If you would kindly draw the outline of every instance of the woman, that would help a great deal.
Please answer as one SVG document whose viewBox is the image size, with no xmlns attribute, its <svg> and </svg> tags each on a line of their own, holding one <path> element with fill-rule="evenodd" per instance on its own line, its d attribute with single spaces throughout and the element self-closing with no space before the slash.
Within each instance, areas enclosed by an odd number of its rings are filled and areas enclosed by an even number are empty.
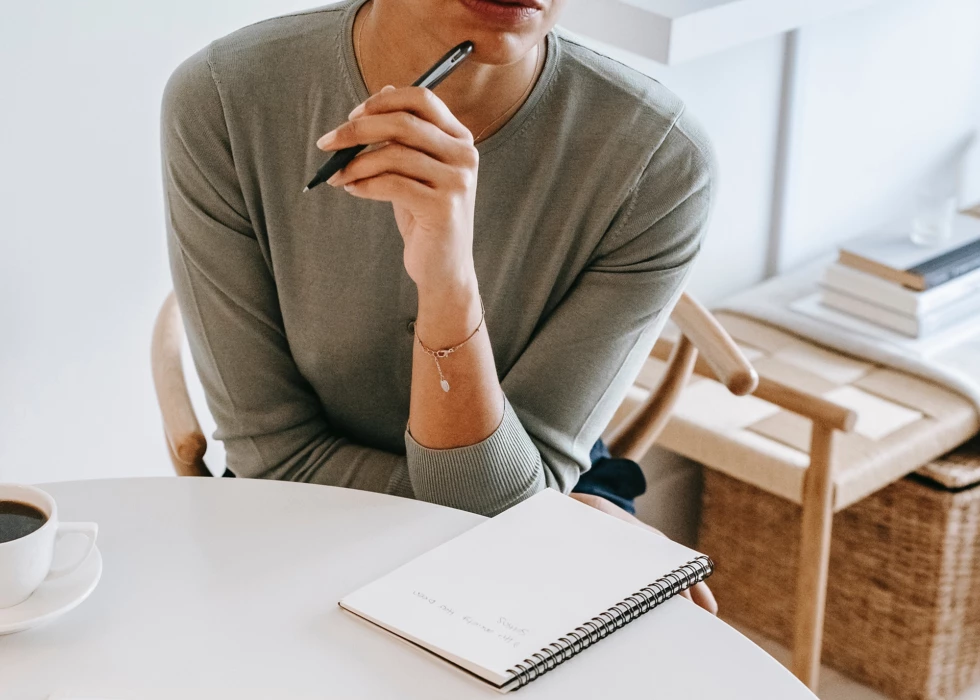
<svg viewBox="0 0 980 700">
<path fill-rule="evenodd" d="M 591 467 L 590 454 L 660 332 L 697 252 L 710 207 L 711 163 L 708 144 L 679 101 L 655 81 L 578 44 L 554 26 L 565 0 L 350 0 L 252 25 L 212 43 L 178 67 L 164 91 L 162 140 L 171 268 L 194 359 L 233 472 L 240 476 L 296 480 L 383 491 L 492 515 L 549 486 L 569 494 Z M 465 40 L 475 42 L 474 54 L 434 92 L 408 86 L 447 50 Z M 357 144 L 374 144 L 325 185 L 303 194 L 303 187 L 329 152 Z M 579 499 L 628 519 L 593 487 Z"/>
</svg>

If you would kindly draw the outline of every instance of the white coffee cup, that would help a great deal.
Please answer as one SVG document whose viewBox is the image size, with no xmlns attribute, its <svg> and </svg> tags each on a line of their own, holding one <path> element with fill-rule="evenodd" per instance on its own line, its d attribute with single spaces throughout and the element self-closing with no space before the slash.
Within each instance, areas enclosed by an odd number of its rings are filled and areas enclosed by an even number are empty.
<svg viewBox="0 0 980 700">
<path fill-rule="evenodd" d="M 47 520 L 40 528 L 23 537 L 0 544 L 0 609 L 14 606 L 24 601 L 44 582 L 59 578 L 76 570 L 87 558 L 94 548 L 98 531 L 97 523 L 59 523 L 56 503 L 50 495 L 35 487 L 12 484 L 0 484 L 0 501 L 14 501 L 32 506 L 45 514 Z M 81 535 L 89 541 L 75 561 L 56 567 L 52 567 L 56 543 L 71 535 Z"/>
</svg>

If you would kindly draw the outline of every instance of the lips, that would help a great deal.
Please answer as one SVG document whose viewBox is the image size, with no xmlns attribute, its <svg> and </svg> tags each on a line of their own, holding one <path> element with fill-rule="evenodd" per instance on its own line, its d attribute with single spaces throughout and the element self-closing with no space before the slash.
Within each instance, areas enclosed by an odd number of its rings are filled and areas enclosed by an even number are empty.
<svg viewBox="0 0 980 700">
<path fill-rule="evenodd" d="M 490 20 L 518 24 L 528 20 L 543 10 L 546 0 L 458 0 L 462 5 Z"/>
<path fill-rule="evenodd" d="M 539 10 L 544 9 L 543 4 L 540 0 L 490 0 L 496 4 L 507 5 L 517 5 Z"/>
</svg>

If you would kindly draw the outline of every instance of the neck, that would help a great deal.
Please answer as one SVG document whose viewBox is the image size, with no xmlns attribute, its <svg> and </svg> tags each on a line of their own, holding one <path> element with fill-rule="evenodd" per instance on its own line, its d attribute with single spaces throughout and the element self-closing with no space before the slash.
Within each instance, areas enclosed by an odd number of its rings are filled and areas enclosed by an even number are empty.
<svg viewBox="0 0 980 700">
<path fill-rule="evenodd" d="M 378 0 L 370 0 L 359 8 L 353 29 L 357 60 L 368 92 L 373 95 L 386 85 L 401 87 L 410 85 L 450 48 L 429 33 L 426 24 L 411 21 L 397 5 Z M 484 140 L 502 127 L 510 116 L 518 111 L 543 65 L 544 46 L 542 41 L 518 60 L 506 65 L 495 65 L 477 62 L 471 57 L 437 88 L 436 92 L 461 123 L 468 128 L 475 138 L 482 133 L 480 140 Z"/>
</svg>

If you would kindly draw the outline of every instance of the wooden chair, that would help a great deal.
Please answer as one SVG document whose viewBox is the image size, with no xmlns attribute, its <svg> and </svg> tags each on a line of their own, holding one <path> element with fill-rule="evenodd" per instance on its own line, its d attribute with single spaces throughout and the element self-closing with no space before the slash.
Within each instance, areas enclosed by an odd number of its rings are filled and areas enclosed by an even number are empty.
<svg viewBox="0 0 980 700">
<path fill-rule="evenodd" d="M 163 420 L 165 437 L 169 455 L 178 476 L 212 476 L 203 460 L 207 447 L 207 441 L 202 431 L 188 393 L 183 367 L 181 352 L 185 337 L 181 314 L 173 292 L 166 297 L 155 321 L 151 346 L 151 361 L 153 380 Z"/>
<path fill-rule="evenodd" d="M 611 454 L 639 462 L 654 444 L 666 425 L 683 389 L 696 370 L 717 379 L 732 393 L 739 396 L 750 394 L 755 390 L 759 379 L 755 370 L 729 335 L 707 310 L 687 294 L 683 294 L 671 314 L 671 319 L 681 332 L 676 343 L 671 343 L 666 357 L 667 367 L 658 385 L 642 403 L 620 420 L 614 418 L 612 428 L 606 433 L 606 441 Z M 657 341 L 661 351 L 666 346 Z"/>
<path fill-rule="evenodd" d="M 761 379 L 753 395 L 720 409 L 725 418 L 696 414 L 704 402 L 720 395 L 716 388 L 700 386 L 697 400 L 679 407 L 657 443 L 758 491 L 800 505 L 799 548 L 792 555 L 796 560 L 795 597 L 772 592 L 765 606 L 779 622 L 765 628 L 790 643 L 792 654 L 791 671 L 813 691 L 817 688 L 821 657 L 834 516 L 964 442 L 980 429 L 980 417 L 971 401 L 943 387 L 893 368 L 846 355 L 752 318 L 729 312 L 718 312 L 715 318 L 751 357 Z M 717 491 L 702 516 L 699 546 L 723 559 L 727 542 L 723 534 L 737 527 L 753 528 L 756 523 L 731 521 Z M 730 568 L 714 582 L 723 610 L 726 596 L 736 600 L 767 587 L 767 581 L 741 581 Z M 663 362 L 675 349 L 669 341 L 658 342 L 652 354 Z M 757 624 L 747 606 L 732 616 L 755 630 Z M 730 558 L 745 564 L 750 545 Z M 709 374 L 708 367 L 695 367 L 696 373 Z M 792 620 L 783 634 L 786 612 Z M 751 499 L 747 489 L 738 498 Z M 729 420 L 736 411 L 746 414 Z M 857 426 L 862 415 L 868 423 Z"/>
<path fill-rule="evenodd" d="M 833 461 L 835 436 L 839 432 L 851 432 L 858 416 L 848 408 L 761 375 L 752 395 L 811 421 L 810 463 L 805 472 L 802 501 L 802 516 L 791 671 L 810 688 L 816 691 L 820 662 L 834 502 Z M 658 341 L 651 355 L 663 361 L 669 361 L 678 354 L 681 344 L 665 340 Z M 706 363 L 696 363 L 694 373 L 711 378 L 716 372 Z M 686 450 L 678 450 L 676 445 L 669 443 L 668 448 L 695 459 L 699 456 Z M 734 460 L 739 458 L 733 454 L 729 458 Z"/>
<path fill-rule="evenodd" d="M 675 351 L 671 353 L 668 370 L 659 388 L 625 420 L 620 422 L 607 440 L 611 453 L 638 461 L 646 454 L 667 422 L 684 386 L 696 368 L 715 377 L 737 395 L 749 394 L 756 388 L 758 375 L 726 332 L 702 306 L 685 293 L 680 299 L 671 317 L 682 333 Z M 203 460 L 208 445 L 188 395 L 181 355 L 185 335 L 179 309 L 172 291 L 165 299 L 154 326 L 151 353 L 152 372 L 170 458 L 179 476 L 211 476 Z M 698 365 L 699 349 L 703 358 Z"/>
</svg>

